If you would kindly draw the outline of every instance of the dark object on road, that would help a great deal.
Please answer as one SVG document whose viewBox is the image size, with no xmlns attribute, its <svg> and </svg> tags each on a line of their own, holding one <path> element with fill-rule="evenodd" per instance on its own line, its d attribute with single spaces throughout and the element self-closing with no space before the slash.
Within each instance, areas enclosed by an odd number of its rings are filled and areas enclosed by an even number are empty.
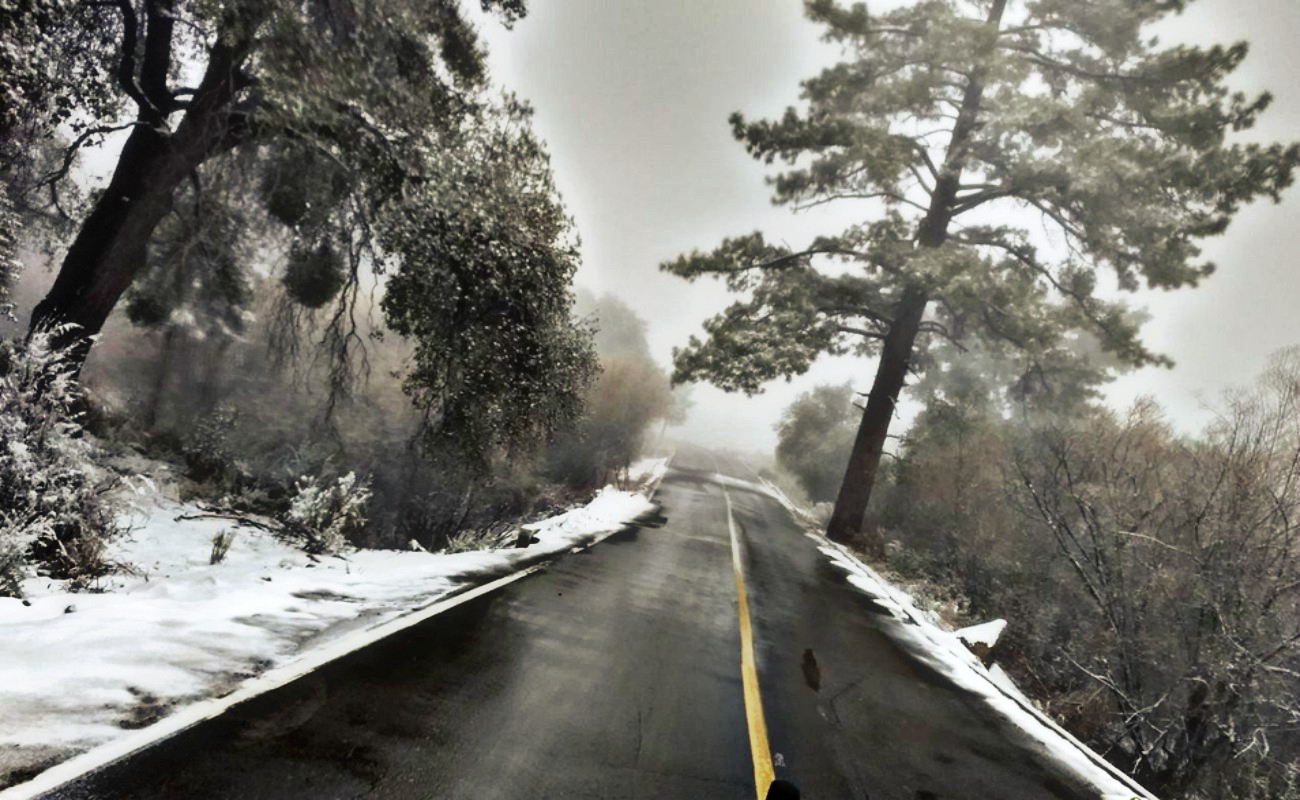
<svg viewBox="0 0 1300 800">
<path fill-rule="evenodd" d="M 815 657 L 812 649 L 806 649 L 804 652 L 801 665 L 805 681 L 809 687 L 818 692 L 820 691 L 821 676 L 820 669 Z"/>
<path fill-rule="evenodd" d="M 770 785 L 766 796 L 766 800 L 800 800 L 801 794 L 797 787 L 790 783 L 780 779 L 773 781 Z"/>
</svg>

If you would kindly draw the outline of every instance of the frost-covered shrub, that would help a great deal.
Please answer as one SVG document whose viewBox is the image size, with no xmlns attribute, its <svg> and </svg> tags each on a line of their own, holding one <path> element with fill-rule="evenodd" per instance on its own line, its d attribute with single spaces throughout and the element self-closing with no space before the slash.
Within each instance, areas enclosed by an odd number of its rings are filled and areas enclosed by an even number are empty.
<svg viewBox="0 0 1300 800">
<path fill-rule="evenodd" d="M 15 255 L 17 244 L 18 221 L 7 192 L 0 188 L 0 319 L 14 319 L 13 304 L 9 291 L 13 283 L 17 279 L 20 269 L 20 265 Z"/>
<path fill-rule="evenodd" d="M 197 481 L 223 482 L 235 476 L 239 469 L 229 439 L 238 422 L 238 412 L 232 408 L 223 405 L 201 419 L 192 432 L 184 441 L 182 451 L 189 475 Z"/>
<path fill-rule="evenodd" d="M 523 536 L 530 541 L 535 541 L 530 534 L 524 534 L 517 528 L 508 524 L 497 524 L 482 528 L 465 528 L 449 538 L 447 544 L 440 552 L 449 554 L 497 549 L 513 546 Z"/>
<path fill-rule="evenodd" d="M 54 578 L 71 579 L 78 588 L 108 571 L 103 555 L 104 541 L 118 529 L 92 460 L 93 446 L 83 434 L 78 408 L 80 400 L 75 370 L 65 354 L 50 349 L 51 334 L 36 334 L 24 345 L 0 344 L 0 573 L 0 594 L 16 595 L 22 572 L 32 565 Z"/>
<path fill-rule="evenodd" d="M 295 495 L 291 501 L 287 519 L 292 525 L 302 528 L 307 535 L 309 549 L 322 552 L 338 552 L 364 531 L 367 521 L 367 509 L 372 493 L 367 481 L 358 481 L 354 473 L 350 472 L 332 483 L 322 483 L 314 476 L 306 476 L 295 484 Z"/>
</svg>

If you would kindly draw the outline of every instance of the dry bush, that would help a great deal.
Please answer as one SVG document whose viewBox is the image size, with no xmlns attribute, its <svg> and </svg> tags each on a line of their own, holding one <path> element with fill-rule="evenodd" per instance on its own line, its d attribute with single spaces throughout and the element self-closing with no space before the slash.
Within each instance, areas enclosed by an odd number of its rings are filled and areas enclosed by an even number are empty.
<svg viewBox="0 0 1300 800">
<path fill-rule="evenodd" d="M 682 397 L 674 398 L 668 376 L 651 357 L 646 337 L 646 324 L 630 307 L 611 296 L 596 298 L 586 293 L 579 293 L 578 311 L 591 315 L 596 326 L 595 341 L 602 371 L 584 396 L 584 413 L 573 431 L 553 442 L 544 455 L 546 477 L 570 487 L 588 489 L 616 481 L 642 452 L 646 436 L 656 421 L 665 421 L 681 412 Z"/>
<path fill-rule="evenodd" d="M 664 418 L 671 406 L 668 378 L 653 361 L 624 358 L 603 359 L 602 373 L 587 393 L 584 415 L 573 433 L 553 444 L 546 455 L 547 475 L 572 487 L 594 488 L 614 481 L 641 454 L 646 434 L 654 422 Z"/>
<path fill-rule="evenodd" d="M 905 565 L 957 588 L 975 615 L 1011 618 L 1003 658 L 1025 687 L 1087 742 L 1163 796 L 1251 799 L 1293 797 L 1300 752 L 1300 528 L 1300 358 L 1292 351 L 1279 355 L 1258 387 L 1229 397 L 1217 422 L 1199 439 L 1180 438 L 1164 423 L 1155 404 L 1145 400 L 1123 416 L 1100 410 L 1023 427 L 997 418 L 916 432 L 906 454 L 887 519 L 906 547 Z"/>
</svg>

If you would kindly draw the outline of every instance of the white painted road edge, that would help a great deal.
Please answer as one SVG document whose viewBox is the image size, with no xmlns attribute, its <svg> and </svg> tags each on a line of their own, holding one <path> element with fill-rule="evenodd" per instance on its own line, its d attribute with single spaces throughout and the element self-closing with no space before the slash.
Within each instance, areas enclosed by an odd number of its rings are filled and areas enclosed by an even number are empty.
<svg viewBox="0 0 1300 800">
<path fill-rule="evenodd" d="M 312 672 L 324 665 L 458 606 L 490 593 L 543 569 L 561 553 L 542 562 L 476 587 L 448 596 L 394 619 L 350 634 L 306 652 L 292 661 L 243 682 L 239 688 L 227 695 L 187 705 L 153 724 L 94 748 L 50 767 L 28 781 L 0 791 L 0 800 L 30 800 L 222 714 L 234 706 L 279 688 Z M 663 477 L 662 473 L 646 490 L 646 498 L 653 498 Z M 623 530 L 627 526 L 595 537 L 583 550 Z M 675 450 L 665 462 L 665 470 L 675 454 Z"/>
<path fill-rule="evenodd" d="M 1159 800 L 1154 795 L 1062 727 L 1055 721 L 1021 697 L 1003 687 L 985 670 L 965 661 L 960 661 L 970 672 L 993 687 L 999 693 L 1027 713 L 1037 722 L 1075 748 L 1090 762 L 1131 791 L 1133 800 Z M 809 531 L 807 535 L 819 544 L 835 551 L 842 557 L 872 577 L 876 583 L 890 595 L 887 599 L 923 631 L 933 628 L 933 624 L 916 609 L 909 599 L 901 598 L 891 592 L 892 586 L 873 569 L 840 544 L 832 541 L 819 532 Z"/>
<path fill-rule="evenodd" d="M 1132 792 L 1134 800 L 1158 800 L 1158 798 L 1121 770 L 1098 754 L 1023 697 L 1009 691 L 992 678 L 987 671 L 963 660 L 959 662 L 973 674 L 993 687 L 1000 694 L 1019 707 L 1037 722 L 1079 751 L 1087 760 Z M 934 624 L 923 616 L 908 597 L 899 595 L 891 584 L 845 547 L 826 538 L 819 526 L 809 513 L 795 504 L 777 487 L 746 464 L 774 499 L 795 516 L 805 519 L 807 535 L 820 545 L 836 552 L 846 561 L 854 565 L 868 575 L 888 595 L 887 599 L 923 631 L 934 628 Z"/>
</svg>

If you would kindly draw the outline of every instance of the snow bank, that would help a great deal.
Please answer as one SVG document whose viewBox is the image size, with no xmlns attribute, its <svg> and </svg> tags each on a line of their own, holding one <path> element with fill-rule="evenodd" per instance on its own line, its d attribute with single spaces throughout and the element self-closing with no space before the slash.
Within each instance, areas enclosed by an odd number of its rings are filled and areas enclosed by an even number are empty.
<svg viewBox="0 0 1300 800">
<path fill-rule="evenodd" d="M 628 471 L 630 479 L 637 483 L 651 487 L 656 487 L 666 472 L 668 464 L 672 457 L 672 456 L 646 458 L 633 462 Z"/>
<path fill-rule="evenodd" d="M 651 510 L 653 506 L 643 495 L 633 492 L 621 491 L 607 485 L 588 504 L 540 521 L 521 526 L 532 533 L 543 548 L 558 551 L 569 546 L 586 544 L 590 537 L 600 533 L 618 530 L 634 518 Z"/>
<path fill-rule="evenodd" d="M 54 763 L 148 725 L 186 704 L 225 694 L 259 673 L 294 662 L 330 641 L 381 625 L 489 576 L 510 572 L 543 558 L 593 543 L 654 509 L 647 494 L 605 488 L 588 504 L 529 526 L 538 541 L 528 548 L 441 554 L 389 551 L 352 551 L 343 556 L 313 558 L 263 532 L 220 519 L 177 520 L 199 510 L 158 496 L 131 520 L 132 532 L 113 544 L 108 558 L 132 569 L 105 582 L 102 593 L 69 594 L 60 582 L 34 578 L 23 583 L 27 601 L 0 597 L 0 784 L 0 788 Z M 213 536 L 224 530 L 237 530 L 223 563 L 209 564 Z"/>
<path fill-rule="evenodd" d="M 1026 734 L 1043 755 L 1068 769 L 1098 790 L 1104 800 L 1156 800 L 1153 796 L 1036 708 L 999 667 L 987 669 L 963 641 L 993 645 L 1007 623 L 1003 620 L 996 620 L 954 632 L 943 630 L 933 616 L 921 610 L 911 595 L 897 588 L 841 546 L 810 530 L 807 534 L 832 564 L 845 572 L 848 582 L 872 598 L 873 604 L 888 612 L 880 621 L 887 635 L 916 658 L 947 677 L 952 683 L 981 697 L 995 712 Z M 786 507 L 797 518 L 812 519 L 776 487 L 760 478 L 762 491 Z"/>
<path fill-rule="evenodd" d="M 1005 619 L 996 619 L 987 622 L 963 628 L 952 634 L 969 648 L 976 647 L 982 647 L 990 651 L 996 644 L 1007 624 Z"/>
</svg>

